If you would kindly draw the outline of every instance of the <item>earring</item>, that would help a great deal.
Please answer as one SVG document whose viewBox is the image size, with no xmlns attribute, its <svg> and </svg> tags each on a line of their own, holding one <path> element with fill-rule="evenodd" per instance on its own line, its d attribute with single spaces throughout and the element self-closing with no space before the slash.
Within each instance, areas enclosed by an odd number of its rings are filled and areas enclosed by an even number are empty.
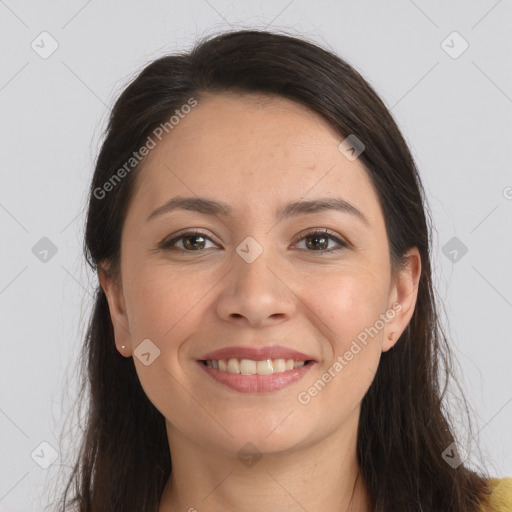
<svg viewBox="0 0 512 512">
<path fill-rule="evenodd" d="M 124 345 L 122 345 L 121 348 L 124 349 L 127 347 Z"/>
</svg>

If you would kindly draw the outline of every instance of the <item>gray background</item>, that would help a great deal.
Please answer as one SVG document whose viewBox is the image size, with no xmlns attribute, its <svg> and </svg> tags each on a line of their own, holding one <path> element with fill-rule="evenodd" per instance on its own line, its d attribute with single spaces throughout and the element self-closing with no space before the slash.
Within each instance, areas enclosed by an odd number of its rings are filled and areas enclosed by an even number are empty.
<svg viewBox="0 0 512 512">
<path fill-rule="evenodd" d="M 48 491 L 57 486 L 59 469 L 68 464 L 66 443 L 59 436 L 76 391 L 75 364 L 91 305 L 91 291 L 97 280 L 82 260 L 81 248 L 86 193 L 109 107 L 124 85 L 151 60 L 169 52 L 189 47 L 196 38 L 228 28 L 270 27 L 306 35 L 342 55 L 376 88 L 401 128 L 417 162 L 427 190 L 435 224 L 433 260 L 440 298 L 446 303 L 447 329 L 460 365 L 462 384 L 477 413 L 472 440 L 481 442 L 481 461 L 495 476 L 512 476 L 512 338 L 510 333 L 512 313 L 512 181 L 510 148 L 512 129 L 512 3 L 508 1 L 322 1 L 288 0 L 228 2 L 221 0 L 169 1 L 82 1 L 38 2 L 0 0 L 0 105 L 1 109 L 0 268 L 0 511 L 37 511 L 49 503 Z M 46 236 L 58 250 L 44 262 L 32 250 Z M 46 30 L 59 46 L 46 60 L 30 46 L 34 40 L 40 51 L 51 48 L 49 36 L 39 36 Z M 39 443 L 48 442 L 60 455 L 47 470 L 38 465 L 51 462 L 52 449 Z M 463 41 L 450 33 L 456 30 L 470 46 L 459 56 Z M 71 430 L 77 419 L 68 419 Z"/>
</svg>

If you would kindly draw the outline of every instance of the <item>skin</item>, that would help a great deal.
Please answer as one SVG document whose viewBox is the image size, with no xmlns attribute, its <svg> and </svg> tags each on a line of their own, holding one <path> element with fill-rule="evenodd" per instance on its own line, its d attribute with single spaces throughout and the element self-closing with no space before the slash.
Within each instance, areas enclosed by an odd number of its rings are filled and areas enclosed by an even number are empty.
<svg viewBox="0 0 512 512">
<path fill-rule="evenodd" d="M 188 511 L 256 511 L 278 509 L 284 511 L 370 511 L 355 453 L 361 401 L 373 380 L 382 353 L 394 345 L 412 317 L 416 301 L 421 262 L 416 247 L 407 252 L 408 267 L 393 275 L 383 214 L 371 181 L 360 159 L 349 161 L 337 148 L 342 139 L 318 114 L 289 100 L 252 94 L 238 95 L 220 94 L 206 97 L 151 151 L 138 178 L 123 229 L 121 249 L 121 282 L 112 281 L 100 268 L 99 279 L 108 299 L 117 349 L 128 358 L 143 340 L 149 338 L 162 352 L 148 367 L 134 356 L 135 366 L 145 393 L 166 419 L 173 469 L 162 496 L 159 512 Z M 232 345 L 259 346 L 279 344 L 304 352 L 319 361 L 302 380 L 278 391 L 256 394 L 241 393 L 216 383 L 195 362 L 209 351 Z M 402 308 L 306 406 L 296 398 L 324 374 L 365 328 L 371 326 L 397 301 Z M 347 200 L 367 217 L 369 227 L 352 214 L 331 210 L 275 221 L 274 210 L 291 201 L 337 196 Z M 224 201 L 233 208 L 233 217 L 211 216 L 179 209 L 145 222 L 150 212 L 174 196 L 199 196 Z M 312 228 L 329 228 L 351 245 L 323 256 L 304 233 Z M 173 234 L 194 228 L 205 230 L 209 239 L 178 239 L 175 250 L 158 249 L 159 242 Z M 249 264 L 235 250 L 248 235 L 254 238 L 264 251 Z M 250 441 L 263 457 L 251 467 L 242 464 L 236 454 Z M 328 239 L 328 248 L 339 246 L 333 239 Z M 186 241 L 201 247 L 183 248 Z"/>
</svg>

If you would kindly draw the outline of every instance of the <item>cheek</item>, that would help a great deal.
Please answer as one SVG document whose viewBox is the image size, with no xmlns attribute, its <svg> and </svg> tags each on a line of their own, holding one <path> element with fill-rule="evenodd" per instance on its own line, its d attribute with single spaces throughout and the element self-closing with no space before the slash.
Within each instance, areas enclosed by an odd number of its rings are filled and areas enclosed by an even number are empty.
<svg viewBox="0 0 512 512">
<path fill-rule="evenodd" d="M 127 299 L 127 307 L 132 337 L 153 337 L 157 340 L 176 338 L 176 333 L 183 325 L 187 324 L 200 308 L 201 301 L 215 282 L 209 283 L 204 277 L 195 276 L 193 272 L 184 271 L 158 265 L 147 265 L 138 267 L 134 273 L 130 288 L 132 292 Z"/>
<path fill-rule="evenodd" d="M 385 271 L 379 272 L 359 268 L 330 273 L 324 277 L 314 276 L 304 283 L 301 294 L 301 300 L 308 305 L 318 318 L 322 320 L 325 326 L 323 332 L 327 339 L 331 340 L 336 353 L 345 352 L 351 341 L 367 328 L 375 324 L 381 314 L 385 312 L 387 302 L 388 282 Z"/>
<path fill-rule="evenodd" d="M 330 273 L 330 277 L 323 280 L 311 277 L 304 286 L 301 297 L 314 314 L 310 319 L 321 333 L 322 358 L 315 371 L 304 379 L 294 398 L 298 413 L 294 415 L 294 428 L 299 432 L 314 431 L 317 438 L 322 438 L 357 417 L 357 412 L 364 397 L 374 378 L 380 359 L 382 330 L 368 332 L 378 321 L 386 304 L 387 281 L 385 272 L 346 268 L 342 271 Z M 312 288 L 313 281 L 322 286 Z"/>
<path fill-rule="evenodd" d="M 307 385 L 316 389 L 304 390 L 311 397 L 321 394 L 322 398 L 316 402 L 329 403 L 338 411 L 349 410 L 362 399 L 373 379 L 380 359 L 384 323 L 380 317 L 386 312 L 388 282 L 384 271 L 377 273 L 368 271 L 364 274 L 359 272 L 331 275 L 314 294 L 303 295 L 304 300 L 321 321 L 316 323 L 329 344 L 324 344 L 323 358 L 314 379 L 310 379 Z"/>
</svg>

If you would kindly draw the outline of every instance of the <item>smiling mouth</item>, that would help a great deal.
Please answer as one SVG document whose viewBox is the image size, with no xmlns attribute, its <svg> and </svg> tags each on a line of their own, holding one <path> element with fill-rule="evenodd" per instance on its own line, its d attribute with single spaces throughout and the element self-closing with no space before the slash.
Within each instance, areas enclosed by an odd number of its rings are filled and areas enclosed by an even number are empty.
<svg viewBox="0 0 512 512">
<path fill-rule="evenodd" d="M 246 375 L 267 375 L 281 373 L 299 368 L 312 363 L 312 360 L 300 361 L 296 361 L 292 359 L 269 359 L 256 361 L 248 359 L 240 359 L 233 358 L 229 359 L 209 359 L 200 361 L 203 365 L 221 372 Z"/>
</svg>

